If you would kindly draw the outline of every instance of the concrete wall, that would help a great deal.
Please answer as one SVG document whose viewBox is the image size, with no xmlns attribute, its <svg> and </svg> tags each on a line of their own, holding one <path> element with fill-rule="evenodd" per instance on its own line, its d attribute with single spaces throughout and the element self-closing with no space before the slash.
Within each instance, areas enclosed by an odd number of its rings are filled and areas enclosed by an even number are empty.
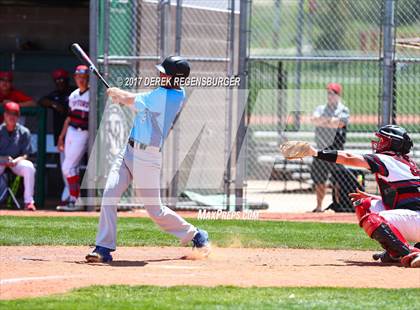
<svg viewBox="0 0 420 310">
<path fill-rule="evenodd" d="M 1 51 L 15 51 L 22 50 L 22 45 L 27 42 L 30 41 L 41 50 L 60 52 L 67 51 L 69 44 L 77 41 L 84 45 L 88 46 L 89 38 L 89 12 L 88 8 L 42 7 L 10 6 L 0 6 L 0 35 L 1 39 L 0 48 Z"/>
</svg>

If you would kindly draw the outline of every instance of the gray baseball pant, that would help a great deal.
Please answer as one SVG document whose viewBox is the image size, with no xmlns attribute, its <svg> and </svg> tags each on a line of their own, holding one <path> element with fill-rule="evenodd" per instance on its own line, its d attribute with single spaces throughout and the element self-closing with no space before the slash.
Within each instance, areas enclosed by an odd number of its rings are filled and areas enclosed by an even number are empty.
<svg viewBox="0 0 420 310">
<path fill-rule="evenodd" d="M 128 144 L 126 150 L 119 154 L 115 162 L 112 167 L 105 186 L 101 207 L 100 217 L 97 236 L 96 237 L 96 245 L 116 250 L 117 205 L 122 195 L 126 190 L 132 181 L 137 201 L 143 204 L 151 219 L 163 230 L 179 238 L 182 244 L 186 244 L 192 240 L 197 230 L 194 226 L 186 221 L 180 216 L 166 206 L 162 205 L 160 197 L 160 179 L 162 158 L 162 154 L 157 151 L 146 149 L 147 150 L 135 149 Z"/>
</svg>

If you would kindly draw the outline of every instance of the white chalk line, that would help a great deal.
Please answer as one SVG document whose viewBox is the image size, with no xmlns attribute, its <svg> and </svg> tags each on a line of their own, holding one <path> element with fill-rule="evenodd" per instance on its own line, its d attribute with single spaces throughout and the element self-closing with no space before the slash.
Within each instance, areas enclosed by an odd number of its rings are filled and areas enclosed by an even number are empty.
<svg viewBox="0 0 420 310">
<path fill-rule="evenodd" d="M 31 281 L 35 281 L 52 280 L 59 279 L 76 278 L 80 278 L 83 276 L 61 276 L 55 275 L 57 276 L 49 276 L 29 277 L 12 278 L 8 279 L 0 279 L 0 285 L 15 284 L 15 283 Z"/>
</svg>

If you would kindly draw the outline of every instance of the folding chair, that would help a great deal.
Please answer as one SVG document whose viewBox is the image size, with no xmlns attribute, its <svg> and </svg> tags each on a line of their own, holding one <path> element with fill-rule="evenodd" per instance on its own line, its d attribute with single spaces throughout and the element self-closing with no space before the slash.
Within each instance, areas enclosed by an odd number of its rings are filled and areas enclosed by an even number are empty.
<svg viewBox="0 0 420 310">
<path fill-rule="evenodd" d="M 22 177 L 20 176 L 16 176 L 13 181 L 11 186 L 9 185 L 11 176 L 12 173 L 7 169 L 6 170 L 3 175 L 0 176 L 1 178 L 5 178 L 5 187 L 1 193 L 0 194 L 0 201 L 2 201 L 5 197 L 8 192 L 9 196 L 6 204 L 9 209 L 12 205 L 12 201 L 16 207 L 16 208 L 21 209 L 20 205 L 16 198 L 16 194 L 19 188 Z"/>
</svg>

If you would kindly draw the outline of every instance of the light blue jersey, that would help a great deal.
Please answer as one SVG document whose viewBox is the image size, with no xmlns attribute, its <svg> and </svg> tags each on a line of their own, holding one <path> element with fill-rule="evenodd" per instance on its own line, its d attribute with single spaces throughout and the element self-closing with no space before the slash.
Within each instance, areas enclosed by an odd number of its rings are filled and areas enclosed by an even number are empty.
<svg viewBox="0 0 420 310">
<path fill-rule="evenodd" d="M 136 96 L 134 105 L 137 110 L 137 114 L 134 120 L 134 125 L 131 131 L 130 138 L 134 139 L 137 142 L 156 147 L 162 147 L 174 120 L 177 114 L 181 110 L 185 96 L 185 92 L 183 88 L 179 89 L 167 89 L 163 87 L 159 87 L 149 92 L 142 93 Z"/>
</svg>

